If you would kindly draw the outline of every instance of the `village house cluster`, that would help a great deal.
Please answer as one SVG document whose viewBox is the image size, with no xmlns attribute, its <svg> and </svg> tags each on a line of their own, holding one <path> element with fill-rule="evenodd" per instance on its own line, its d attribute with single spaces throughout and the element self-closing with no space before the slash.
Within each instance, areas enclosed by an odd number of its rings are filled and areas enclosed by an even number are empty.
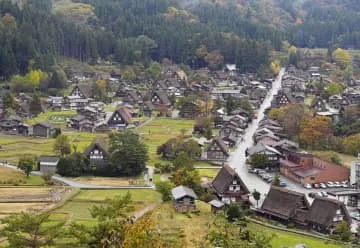
<svg viewBox="0 0 360 248">
<path fill-rule="evenodd" d="M 285 177 L 293 181 L 303 185 L 311 185 L 330 182 L 343 182 L 349 180 L 350 170 L 340 165 L 325 161 L 311 154 L 299 150 L 299 144 L 293 141 L 283 132 L 284 128 L 278 122 L 267 117 L 260 122 L 259 127 L 255 133 L 254 137 L 255 145 L 246 151 L 250 160 L 252 156 L 263 154 L 267 157 L 268 163 L 266 166 L 269 170 L 278 171 Z M 319 71 L 319 68 L 311 68 L 309 72 L 304 72 L 295 68 L 290 66 L 285 73 L 282 82 L 282 87 L 278 94 L 273 99 L 271 106 L 276 108 L 298 103 L 304 103 L 304 97 L 309 86 L 314 79 L 314 71 Z M 314 114 L 319 114 L 319 111 Z"/>
<path fill-rule="evenodd" d="M 294 225 L 299 228 L 327 234 L 332 234 L 338 224 L 345 221 L 350 224 L 354 221 L 348 210 L 360 209 L 360 191 L 350 188 L 353 182 L 360 182 L 359 163 L 355 163 L 351 170 L 341 165 L 325 161 L 314 155 L 300 150 L 299 145 L 284 133 L 284 129 L 281 124 L 265 115 L 265 118 L 261 120 L 253 138 L 255 145 L 246 151 L 249 161 L 252 156 L 261 155 L 266 156 L 268 162 L 264 167 L 270 172 L 279 172 L 281 176 L 295 184 L 315 186 L 326 185 L 323 187 L 341 187 L 336 189 L 330 189 L 326 195 L 318 193 L 307 194 L 287 189 L 285 182 L 278 187 L 272 185 L 260 207 L 254 209 L 258 215 L 288 225 Z M 251 192 L 235 170 L 225 164 L 230 154 L 229 149 L 237 145 L 243 134 L 248 124 L 254 116 L 248 116 L 242 108 L 228 114 L 224 109 L 220 109 L 215 112 L 214 126 L 219 128 L 219 135 L 215 137 L 209 142 L 204 151 L 203 158 L 213 162 L 218 161 L 223 162 L 222 167 L 213 181 L 204 186 L 214 192 L 214 198 L 210 203 L 213 213 L 224 209 L 231 204 L 248 204 Z M 290 66 L 283 77 L 281 89 L 272 101 L 271 106 L 277 108 L 292 104 L 303 103 L 309 86 L 318 76 L 314 71 L 319 72 L 320 68 L 311 68 L 307 73 Z M 195 203 L 196 197 L 189 193 L 185 195 L 191 199 L 185 202 L 173 193 L 175 209 L 179 210 L 179 205 L 191 203 L 191 208 L 184 207 L 180 212 L 196 209 Z M 197 122 L 194 128 L 195 132 L 201 129 L 202 122 Z M 353 104 L 358 104 L 358 102 L 353 102 L 338 109 L 342 111 Z M 323 115 L 316 108 L 315 115 Z M 229 136 L 235 137 L 233 141 L 229 142 Z M 343 182 L 339 186 L 331 182 Z M 256 112 L 256 104 L 252 107 Z M 314 108 L 312 103 L 310 108 Z"/>
</svg>

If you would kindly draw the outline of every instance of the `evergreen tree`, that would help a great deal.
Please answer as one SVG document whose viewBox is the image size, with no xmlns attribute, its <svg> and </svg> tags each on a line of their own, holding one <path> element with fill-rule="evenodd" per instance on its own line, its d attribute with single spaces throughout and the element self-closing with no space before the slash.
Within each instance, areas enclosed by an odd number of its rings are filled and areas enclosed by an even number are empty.
<svg viewBox="0 0 360 248">
<path fill-rule="evenodd" d="M 6 237 L 10 247 L 28 247 L 35 248 L 48 247 L 52 247 L 55 243 L 55 239 L 61 236 L 62 232 L 62 226 L 64 225 L 64 221 L 56 222 L 50 220 L 50 214 L 45 214 L 23 213 L 19 213 L 14 215 L 11 215 L 1 220 L 4 227 L 1 231 L 2 236 Z"/>
<path fill-rule="evenodd" d="M 4 107 L 5 109 L 9 108 L 13 108 L 14 106 L 15 100 L 13 96 L 10 92 L 6 92 L 4 95 L 2 100 L 3 100 Z"/>
<path fill-rule="evenodd" d="M 116 174 L 120 174 L 124 175 L 133 176 L 138 175 L 145 169 L 146 163 L 148 160 L 148 151 L 146 146 L 140 139 L 139 135 L 129 130 L 116 134 L 112 134 L 109 141 L 110 163 L 113 170 Z"/>
<path fill-rule="evenodd" d="M 49 82 L 48 88 L 51 88 L 60 89 L 64 88 L 65 84 L 64 80 L 59 74 L 56 70 L 53 73 Z"/>
<path fill-rule="evenodd" d="M 38 94 L 34 94 L 29 106 L 30 108 L 30 112 L 31 114 L 36 116 L 37 115 L 43 111 L 42 108 L 39 95 Z"/>
</svg>

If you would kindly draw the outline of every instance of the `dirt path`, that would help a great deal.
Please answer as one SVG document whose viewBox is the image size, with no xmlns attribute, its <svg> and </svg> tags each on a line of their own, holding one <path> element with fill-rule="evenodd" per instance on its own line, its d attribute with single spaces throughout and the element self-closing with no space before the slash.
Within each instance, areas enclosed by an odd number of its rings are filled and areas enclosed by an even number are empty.
<svg viewBox="0 0 360 248">
<path fill-rule="evenodd" d="M 140 128 L 148 124 L 154 120 L 155 118 L 156 117 L 151 117 L 151 118 L 142 123 L 138 126 L 135 128 L 135 130 Z"/>
<path fill-rule="evenodd" d="M 132 220 L 136 221 L 147 213 L 152 211 L 162 203 L 160 202 L 156 202 L 158 203 L 154 203 L 134 213 L 133 217 L 135 218 Z"/>
</svg>

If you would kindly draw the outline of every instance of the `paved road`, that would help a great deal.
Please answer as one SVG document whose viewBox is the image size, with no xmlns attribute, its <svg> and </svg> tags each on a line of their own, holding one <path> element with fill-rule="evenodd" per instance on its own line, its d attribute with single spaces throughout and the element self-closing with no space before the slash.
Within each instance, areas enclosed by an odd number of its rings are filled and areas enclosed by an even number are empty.
<svg viewBox="0 0 360 248">
<path fill-rule="evenodd" d="M 273 83 L 272 88 L 269 92 L 266 98 L 259 109 L 257 114 L 258 118 L 253 121 L 246 130 L 243 139 L 238 143 L 236 151 L 232 153 L 232 154 L 228 161 L 230 166 L 235 169 L 240 176 L 251 192 L 255 190 L 259 191 L 262 195 L 259 205 L 260 207 L 265 195 L 269 192 L 270 184 L 267 183 L 254 174 L 248 173 L 248 169 L 246 165 L 246 158 L 245 153 L 246 149 L 254 145 L 253 136 L 259 125 L 259 123 L 264 117 L 264 111 L 271 106 L 271 101 L 281 88 L 281 81 L 285 71 L 283 67 L 276 79 Z M 309 190 L 304 188 L 300 185 L 293 182 L 285 178 L 281 178 L 288 184 L 287 188 L 294 190 L 298 192 L 304 193 L 307 197 L 309 192 L 325 191 L 321 189 L 315 190 L 316 189 Z M 252 202 L 255 203 L 255 201 L 251 198 Z M 312 201 L 312 199 L 308 197 L 309 200 Z"/>
<path fill-rule="evenodd" d="M 255 175 L 247 172 L 246 159 L 245 153 L 246 149 L 251 147 L 254 143 L 253 140 L 253 136 L 259 125 L 259 123 L 264 117 L 264 112 L 267 108 L 271 106 L 271 102 L 274 97 L 278 92 L 281 87 L 281 81 L 285 71 L 283 68 L 273 83 L 271 90 L 268 92 L 267 96 L 260 107 L 257 113 L 257 118 L 252 121 L 246 130 L 242 140 L 238 143 L 236 151 L 232 153 L 232 155 L 229 159 L 229 165 L 234 168 L 248 187 L 251 192 L 255 189 L 260 192 L 263 196 L 267 193 L 269 189 L 269 185 Z"/>
</svg>

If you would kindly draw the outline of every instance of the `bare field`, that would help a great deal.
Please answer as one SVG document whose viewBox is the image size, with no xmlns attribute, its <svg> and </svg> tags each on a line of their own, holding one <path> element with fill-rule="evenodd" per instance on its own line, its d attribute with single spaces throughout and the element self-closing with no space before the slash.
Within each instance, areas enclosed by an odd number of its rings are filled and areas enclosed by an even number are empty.
<svg viewBox="0 0 360 248">
<path fill-rule="evenodd" d="M 0 215 L 6 215 L 14 213 L 27 212 L 39 212 L 45 209 L 49 204 L 45 203 L 1 203 L 0 206 Z"/>
<path fill-rule="evenodd" d="M 37 213 L 49 210 L 61 201 L 65 194 L 69 193 L 72 189 L 64 187 L 21 187 L 1 188 L 0 186 L 0 219 L 5 217 L 10 214 L 24 212 L 30 212 Z"/>
<path fill-rule="evenodd" d="M 113 186 L 147 186 L 147 185 L 142 175 L 140 175 L 140 176 L 136 178 L 126 177 L 95 177 L 91 176 L 87 177 L 70 178 L 73 180 L 80 183 L 94 185 L 94 186 L 98 185 Z"/>
</svg>

